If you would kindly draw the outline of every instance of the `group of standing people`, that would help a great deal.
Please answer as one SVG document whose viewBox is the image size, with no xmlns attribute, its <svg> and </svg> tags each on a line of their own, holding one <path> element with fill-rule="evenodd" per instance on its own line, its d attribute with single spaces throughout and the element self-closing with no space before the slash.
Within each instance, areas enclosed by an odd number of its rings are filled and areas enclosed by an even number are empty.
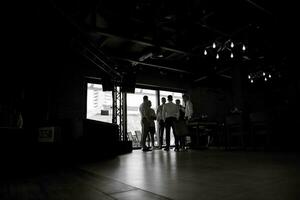
<svg viewBox="0 0 300 200">
<path fill-rule="evenodd" d="M 170 131 L 172 127 L 175 140 L 175 151 L 179 151 L 180 149 L 185 150 L 185 139 L 186 133 L 183 133 L 185 129 L 177 128 L 181 126 L 185 126 L 185 122 L 191 118 L 193 114 L 193 106 L 187 95 L 182 95 L 184 106 L 182 106 L 180 100 L 177 98 L 174 104 L 172 95 L 168 95 L 167 100 L 163 96 L 161 99 L 162 104 L 158 106 L 156 114 L 152 107 L 151 101 L 148 99 L 148 95 L 143 97 L 143 102 L 140 106 L 139 109 L 141 116 L 141 124 L 142 130 L 141 145 L 143 151 L 151 151 L 151 148 L 146 146 L 146 140 L 148 135 L 150 135 L 151 143 L 153 149 L 154 147 L 154 143 L 155 125 L 154 120 L 157 120 L 158 123 L 159 149 L 162 149 L 163 146 L 164 130 L 166 134 L 166 144 L 164 150 L 169 151 L 170 147 Z"/>
</svg>

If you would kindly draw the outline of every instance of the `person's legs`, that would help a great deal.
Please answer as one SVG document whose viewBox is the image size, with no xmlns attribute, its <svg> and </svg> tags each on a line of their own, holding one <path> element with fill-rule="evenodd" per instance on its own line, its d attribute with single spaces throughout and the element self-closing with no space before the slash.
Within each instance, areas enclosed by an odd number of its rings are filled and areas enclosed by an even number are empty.
<svg viewBox="0 0 300 200">
<path fill-rule="evenodd" d="M 165 150 L 169 150 L 170 144 L 170 134 L 171 122 L 172 124 L 171 118 L 167 118 L 165 122 L 166 134 L 166 146 Z"/>
<path fill-rule="evenodd" d="M 206 147 L 208 148 L 210 144 L 211 140 L 211 137 L 209 133 L 207 136 L 207 142 Z"/>
<path fill-rule="evenodd" d="M 151 144 L 152 148 L 154 148 L 154 144 L 155 140 L 154 142 L 155 127 L 149 127 L 150 137 L 149 139 L 151 139 Z"/>
<path fill-rule="evenodd" d="M 149 131 L 146 138 L 147 146 L 148 147 L 152 146 L 151 145 L 151 134 Z"/>
<path fill-rule="evenodd" d="M 179 149 L 180 137 L 174 134 L 175 144 L 175 151 L 178 151 Z"/>
<path fill-rule="evenodd" d="M 143 122 L 141 123 L 142 125 L 142 131 L 141 140 L 141 144 L 142 150 L 146 150 L 147 148 L 146 144 L 146 140 L 149 130 L 149 125 L 147 123 Z"/>
<path fill-rule="evenodd" d="M 183 150 L 185 150 L 185 136 L 180 136 L 180 148 Z"/>
<path fill-rule="evenodd" d="M 160 120 L 159 123 L 159 148 L 162 148 L 163 144 L 163 135 L 165 127 L 165 122 L 162 120 Z"/>
<path fill-rule="evenodd" d="M 176 135 L 175 125 L 176 119 L 177 118 L 172 117 L 168 119 L 170 119 L 170 125 L 172 128 L 175 141 L 175 150 L 179 150 L 179 136 Z"/>
</svg>

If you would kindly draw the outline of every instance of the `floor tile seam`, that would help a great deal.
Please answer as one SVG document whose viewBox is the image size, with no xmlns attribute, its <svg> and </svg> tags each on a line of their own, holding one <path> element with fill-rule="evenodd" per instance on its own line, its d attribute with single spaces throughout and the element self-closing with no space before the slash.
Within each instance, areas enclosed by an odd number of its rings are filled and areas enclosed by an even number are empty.
<svg viewBox="0 0 300 200">
<path fill-rule="evenodd" d="M 138 187 L 130 185 L 121 181 L 117 180 L 113 178 L 97 174 L 96 172 L 92 172 L 85 169 L 79 168 L 77 168 L 77 170 L 82 171 L 84 173 L 86 173 L 93 176 L 101 178 L 102 177 L 103 177 L 110 180 L 123 184 L 130 187 L 135 188 L 133 189 L 132 189 L 125 191 L 118 192 L 120 193 L 127 192 L 135 190 L 140 190 L 145 192 L 150 193 L 157 196 L 161 197 L 165 199 L 172 200 L 171 198 L 158 194 L 155 193 Z M 110 193 L 104 193 L 106 194 L 110 196 Z M 99 191 L 103 193 L 103 192 L 99 190 Z M 113 192 L 112 194 L 114 194 Z"/>
</svg>

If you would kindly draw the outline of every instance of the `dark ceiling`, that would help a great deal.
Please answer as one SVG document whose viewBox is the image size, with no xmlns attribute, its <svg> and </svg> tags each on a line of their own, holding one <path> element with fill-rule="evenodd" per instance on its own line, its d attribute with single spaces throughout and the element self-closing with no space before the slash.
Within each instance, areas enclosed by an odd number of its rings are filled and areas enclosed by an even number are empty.
<svg viewBox="0 0 300 200">
<path fill-rule="evenodd" d="M 112 0 L 96 0 L 90 1 L 79 0 L 68 2 L 55 1 L 51 3 L 54 9 L 80 32 L 89 41 L 90 45 L 107 66 L 106 70 L 110 73 L 122 74 L 122 72 L 144 70 L 155 70 L 160 73 L 179 73 L 193 81 L 203 80 L 212 72 L 230 80 L 232 67 L 236 65 L 255 66 L 255 69 L 249 67 L 248 71 L 258 70 L 256 66 L 265 67 L 280 65 L 288 55 L 288 40 L 291 29 L 290 24 L 289 5 L 285 5 L 283 2 L 277 3 L 267 1 L 239 0 L 224 1 L 218 0 L 163 0 L 159 1 L 147 0 L 132 0 L 128 1 Z M 76 43 L 82 43 L 82 36 L 72 36 Z M 232 48 L 222 48 L 226 41 L 228 46 L 232 42 L 236 45 Z M 218 48 L 220 57 L 216 60 L 216 52 Z M 216 49 L 212 48 L 213 42 L 217 45 Z M 230 59 L 230 52 L 234 53 L 234 57 Z M 87 51 L 80 51 L 88 57 Z M 242 50 L 242 44 L 247 50 Z M 208 54 L 204 55 L 205 48 Z"/>
</svg>

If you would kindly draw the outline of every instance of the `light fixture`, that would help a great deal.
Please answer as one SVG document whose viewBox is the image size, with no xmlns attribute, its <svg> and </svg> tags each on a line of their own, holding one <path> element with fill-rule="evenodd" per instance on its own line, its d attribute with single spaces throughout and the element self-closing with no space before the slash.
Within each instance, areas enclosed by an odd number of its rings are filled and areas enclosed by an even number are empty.
<svg viewBox="0 0 300 200">
<path fill-rule="evenodd" d="M 251 78 L 251 83 L 253 83 L 254 82 Z"/>
<path fill-rule="evenodd" d="M 216 47 L 215 41 L 212 46 L 213 48 L 217 48 Z"/>
<path fill-rule="evenodd" d="M 246 47 L 243 43 L 242 50 L 245 51 L 246 49 Z"/>
<path fill-rule="evenodd" d="M 244 43 L 238 41 L 234 41 L 230 39 L 226 39 L 228 40 L 216 41 L 215 41 L 209 45 L 205 47 L 204 46 L 203 53 L 205 56 L 210 54 L 217 59 L 220 59 L 221 57 L 219 56 L 223 55 L 228 55 L 228 57 L 233 58 L 239 56 L 237 55 L 241 55 L 241 57 L 244 57 L 246 55 L 242 55 L 246 49 L 246 47 L 244 44 Z M 224 58 L 226 61 L 226 57 L 224 56 L 222 56 L 222 59 Z M 234 48 L 234 47 L 238 47 L 239 48 Z"/>
<path fill-rule="evenodd" d="M 251 83 L 252 83 L 252 81 L 260 80 L 266 82 L 270 81 L 272 77 L 271 72 L 259 70 L 259 71 L 254 72 L 250 72 L 248 75 L 248 78 Z"/>
</svg>

